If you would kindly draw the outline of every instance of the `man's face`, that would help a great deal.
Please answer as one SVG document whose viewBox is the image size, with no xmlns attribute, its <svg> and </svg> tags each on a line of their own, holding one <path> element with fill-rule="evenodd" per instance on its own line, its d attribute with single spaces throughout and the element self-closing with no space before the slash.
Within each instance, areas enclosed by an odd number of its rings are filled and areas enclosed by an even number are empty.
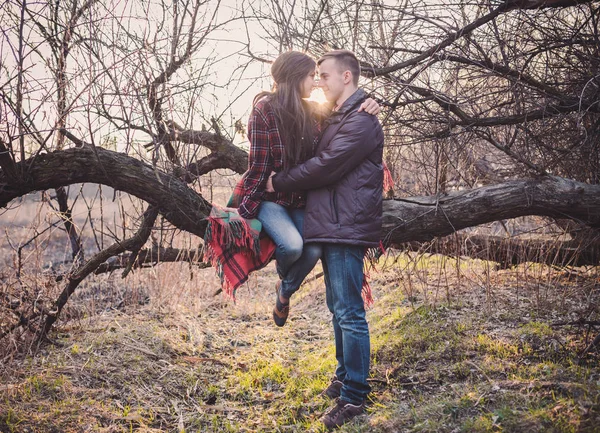
<svg viewBox="0 0 600 433">
<path fill-rule="evenodd" d="M 335 103 L 342 95 L 345 89 L 346 83 L 349 82 L 349 75 L 351 80 L 351 73 L 348 71 L 341 71 L 335 59 L 327 58 L 319 66 L 319 87 L 321 87 L 327 100 Z"/>
</svg>

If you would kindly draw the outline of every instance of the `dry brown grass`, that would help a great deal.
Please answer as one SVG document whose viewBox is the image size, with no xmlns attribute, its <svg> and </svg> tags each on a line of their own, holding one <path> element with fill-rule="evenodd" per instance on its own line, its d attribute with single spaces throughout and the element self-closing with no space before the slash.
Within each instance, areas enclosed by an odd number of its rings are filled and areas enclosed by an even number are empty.
<svg viewBox="0 0 600 433">
<path fill-rule="evenodd" d="M 64 318 L 52 336 L 58 344 L 44 346 L 33 355 L 5 359 L 2 369 L 0 431 L 35 432 L 133 431 L 146 432 L 239 432 L 322 431 L 318 419 L 330 403 L 318 396 L 334 368 L 330 325 L 321 279 L 304 288 L 293 301 L 291 321 L 282 329 L 275 328 L 270 317 L 275 272 L 272 265 L 256 273 L 239 292 L 236 304 L 214 292 L 218 285 L 212 269 L 191 271 L 188 265 L 167 264 L 148 270 L 139 270 L 123 281 L 116 276 L 96 276 L 85 282 L 69 306 L 69 319 Z M 485 262 L 464 260 L 458 264 L 445 257 L 400 254 L 381 261 L 380 272 L 372 274 L 377 303 L 369 312 L 373 342 L 373 404 L 368 417 L 342 430 L 359 432 L 424 431 L 519 431 L 593 432 L 600 417 L 598 351 L 592 351 L 579 366 L 575 355 L 589 340 L 584 328 L 576 326 L 549 326 L 552 322 L 572 320 L 589 311 L 588 318 L 598 317 L 599 288 L 596 270 L 558 271 L 532 264 L 497 272 Z M 451 270 L 461 268 L 460 278 Z"/>
</svg>

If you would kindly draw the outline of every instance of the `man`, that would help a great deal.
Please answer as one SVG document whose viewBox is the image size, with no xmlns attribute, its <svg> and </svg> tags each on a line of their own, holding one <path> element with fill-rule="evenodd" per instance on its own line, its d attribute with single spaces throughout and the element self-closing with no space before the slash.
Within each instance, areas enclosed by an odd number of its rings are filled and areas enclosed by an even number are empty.
<svg viewBox="0 0 600 433">
<path fill-rule="evenodd" d="M 323 248 L 322 262 L 326 287 L 327 304 L 332 315 L 338 365 L 333 382 L 323 393 L 331 398 L 340 397 L 336 405 L 324 416 L 323 421 L 328 428 L 338 427 L 364 412 L 366 398 L 370 390 L 367 380 L 370 361 L 370 339 L 362 296 L 364 252 L 366 248 L 378 246 L 381 230 L 383 169 L 382 165 L 383 131 L 377 117 L 355 110 L 367 95 L 357 87 L 360 71 L 359 62 L 351 51 L 337 50 L 325 54 L 318 62 L 320 80 L 319 85 L 323 90 L 327 99 L 335 104 L 335 108 L 320 139 L 315 157 L 285 172 L 280 172 L 271 179 L 274 191 L 289 191 L 308 190 L 304 227 L 305 242 L 320 242 Z"/>
</svg>

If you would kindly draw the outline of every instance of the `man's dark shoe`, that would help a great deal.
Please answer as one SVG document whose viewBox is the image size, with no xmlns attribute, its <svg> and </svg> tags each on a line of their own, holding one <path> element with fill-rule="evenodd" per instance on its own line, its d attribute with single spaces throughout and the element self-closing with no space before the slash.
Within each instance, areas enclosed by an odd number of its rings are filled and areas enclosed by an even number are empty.
<svg viewBox="0 0 600 433">
<path fill-rule="evenodd" d="M 281 281 L 278 281 L 276 285 L 276 302 L 275 306 L 273 310 L 273 319 L 275 323 L 278 327 L 283 327 L 288 317 L 289 313 L 289 303 L 282 303 L 280 300 L 280 293 Z"/>
<path fill-rule="evenodd" d="M 358 405 L 353 404 L 340 399 L 339 399 L 336 404 L 322 419 L 322 421 L 326 427 L 330 430 L 341 426 L 359 416 L 364 414 L 365 408 L 365 403 Z"/>
<path fill-rule="evenodd" d="M 322 393 L 322 395 L 324 395 L 332 399 L 335 399 L 340 397 L 343 384 L 335 375 L 330 384 Z"/>
</svg>

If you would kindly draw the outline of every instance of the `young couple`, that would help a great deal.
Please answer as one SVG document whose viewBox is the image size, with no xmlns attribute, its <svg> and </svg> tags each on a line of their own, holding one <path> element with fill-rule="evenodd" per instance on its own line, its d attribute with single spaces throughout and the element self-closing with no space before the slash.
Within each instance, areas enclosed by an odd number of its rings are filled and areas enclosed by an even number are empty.
<svg viewBox="0 0 600 433">
<path fill-rule="evenodd" d="M 278 326 L 283 326 L 288 316 L 290 298 L 320 258 L 323 264 L 327 305 L 332 314 L 337 359 L 338 363 L 334 379 L 324 394 L 332 398 L 340 397 L 334 407 L 324 416 L 323 421 L 328 428 L 337 427 L 364 412 L 365 400 L 370 390 L 367 380 L 370 361 L 370 339 L 362 296 L 364 252 L 366 248 L 378 246 L 381 228 L 383 169 L 383 131 L 375 115 L 379 112 L 379 105 L 358 88 L 359 62 L 351 51 L 337 50 L 329 52 L 316 62 L 307 55 L 297 52 L 284 53 L 275 60 L 271 70 L 275 85 L 274 91 L 261 93 L 256 97 L 248 125 L 248 134 L 250 142 L 249 168 L 244 181 L 244 195 L 238 210 L 241 216 L 248 219 L 257 218 L 276 245 L 275 255 L 279 277 L 273 319 Z M 334 109 L 325 109 L 306 100 L 316 85 L 315 76 L 317 65 L 319 69 L 319 84 Z"/>
</svg>

